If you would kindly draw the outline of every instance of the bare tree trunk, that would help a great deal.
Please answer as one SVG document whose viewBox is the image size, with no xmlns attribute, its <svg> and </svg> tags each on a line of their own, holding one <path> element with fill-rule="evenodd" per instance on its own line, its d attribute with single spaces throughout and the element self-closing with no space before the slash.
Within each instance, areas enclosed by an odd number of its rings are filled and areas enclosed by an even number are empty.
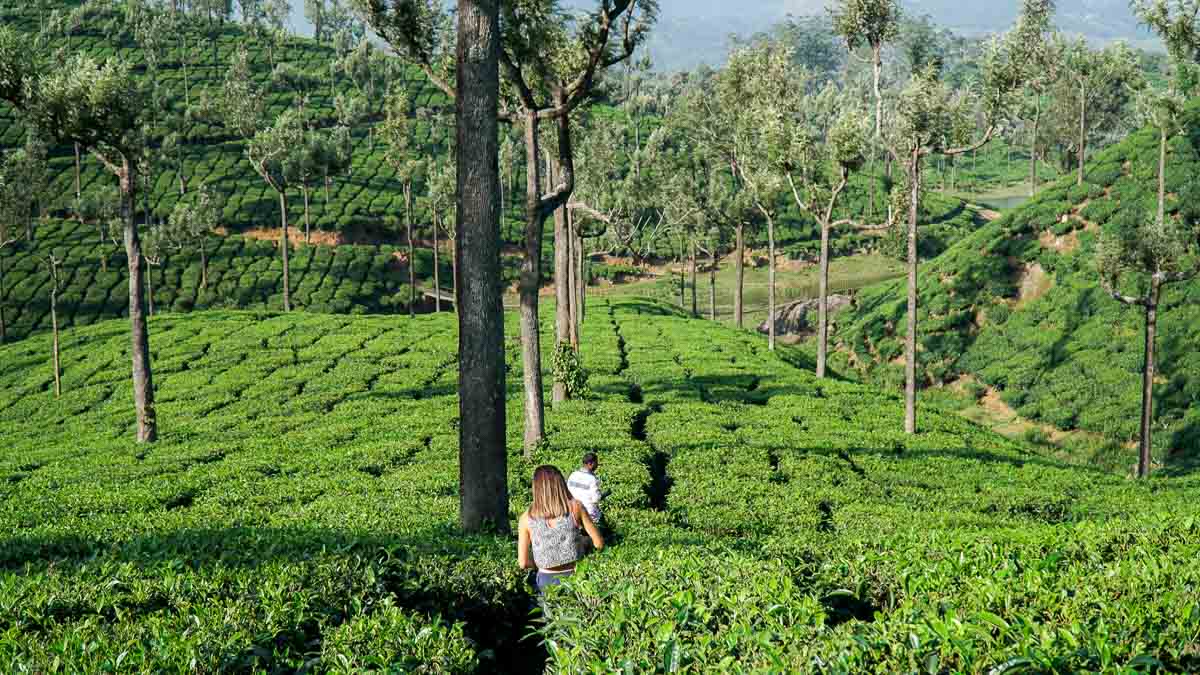
<svg viewBox="0 0 1200 675">
<path fill-rule="evenodd" d="M 916 434 L 916 385 L 917 339 L 918 279 L 917 239 L 918 215 L 921 171 L 919 150 L 914 150 L 909 159 L 911 163 L 910 174 L 910 197 L 907 240 L 908 270 L 907 326 L 905 376 L 905 433 Z"/>
<path fill-rule="evenodd" d="M 152 274 L 152 268 L 147 260 L 145 274 L 146 278 L 146 292 L 148 311 L 148 316 L 153 317 L 155 313 L 154 302 L 154 296 Z"/>
<path fill-rule="evenodd" d="M 1077 159 L 1077 185 L 1082 185 L 1084 180 L 1084 167 L 1086 143 L 1086 122 L 1087 118 L 1086 99 L 1082 85 L 1080 91 L 1080 118 L 1078 148 Z"/>
<path fill-rule="evenodd" d="M 524 235 L 524 253 L 520 273 L 520 317 L 524 395 L 524 451 L 526 458 L 531 458 L 534 450 L 544 437 L 544 404 L 542 382 L 538 307 L 541 270 L 541 252 L 543 221 L 539 189 L 541 184 L 538 129 L 539 121 L 535 113 L 526 113 L 525 118 L 525 141 L 527 157 L 526 223 Z"/>
<path fill-rule="evenodd" d="M 410 291 L 409 298 L 409 318 L 415 317 L 416 291 L 415 262 L 415 248 L 413 240 L 412 205 L 412 198 L 411 181 L 406 181 L 404 188 L 405 210 L 405 219 L 408 255 L 408 266 Z"/>
<path fill-rule="evenodd" d="M 61 397 L 61 375 L 59 345 L 59 330 L 57 316 L 58 277 L 56 268 L 57 262 L 52 259 L 51 264 L 52 284 L 50 298 L 50 310 L 52 322 L 52 362 L 54 374 L 55 398 Z"/>
<path fill-rule="evenodd" d="M 1166 130 L 1160 130 L 1160 137 L 1159 159 L 1158 174 L 1158 189 L 1157 222 L 1161 224 L 1165 222 L 1165 200 L 1166 196 L 1165 175 L 1168 138 Z"/>
<path fill-rule="evenodd" d="M 440 244 L 438 220 L 439 216 L 434 213 L 433 220 L 433 267 L 435 306 L 435 312 L 440 313 L 441 310 L 440 261 Z"/>
<path fill-rule="evenodd" d="M 690 268 L 691 298 L 691 314 L 694 319 L 699 316 L 698 311 L 696 249 L 696 243 L 694 237 L 690 242 L 690 258 L 689 262 Z"/>
<path fill-rule="evenodd" d="M 768 211 L 764 210 L 767 219 L 768 227 L 769 266 L 768 271 L 768 349 L 774 352 L 776 344 L 776 289 L 775 285 L 776 271 L 775 248 L 775 231 L 774 220 Z"/>
<path fill-rule="evenodd" d="M 1158 306 L 1161 290 L 1161 281 L 1157 274 L 1152 277 L 1150 293 L 1145 311 L 1145 341 L 1142 404 L 1139 443 L 1139 458 L 1137 472 L 1138 478 L 1145 478 L 1150 474 L 1152 457 L 1153 388 L 1155 375 L 1155 348 Z"/>
<path fill-rule="evenodd" d="M 736 283 L 734 302 L 735 326 L 740 329 L 744 327 L 743 317 L 744 267 L 744 223 L 738 222 L 735 228 L 735 273 Z"/>
<path fill-rule="evenodd" d="M 126 251 L 129 277 L 129 314 L 131 325 L 131 351 L 133 388 L 137 419 L 137 441 L 149 443 L 157 440 L 157 426 L 148 333 L 145 311 L 146 294 L 142 251 L 133 209 L 136 178 L 134 164 L 125 158 L 119 175 L 121 186 L 121 215 L 124 225 L 124 243 Z"/>
<path fill-rule="evenodd" d="M 570 342 L 570 325 L 572 321 L 570 313 L 570 260 L 572 256 L 566 214 L 567 209 L 564 205 L 554 212 L 554 272 L 555 294 L 555 334 L 556 346 Z M 565 384 L 555 377 L 552 388 L 552 403 L 557 404 L 567 400 L 570 396 Z M 549 182 L 555 182 L 553 162 L 548 177 Z"/>
<path fill-rule="evenodd" d="M 6 300 L 4 287 L 5 281 L 4 256 L 0 255 L 0 344 L 3 344 L 7 338 L 7 329 L 5 313 L 4 309 Z M 4 253 L 0 249 L 0 254 Z"/>
<path fill-rule="evenodd" d="M 284 312 L 291 312 L 290 293 L 290 286 L 289 263 L 290 247 L 288 239 L 288 211 L 286 195 L 284 191 L 279 190 L 278 194 L 280 206 L 281 224 L 281 230 L 282 234 L 280 242 L 283 265 L 283 294 Z"/>
<path fill-rule="evenodd" d="M 710 302 L 710 320 L 717 321 L 717 283 L 716 279 L 718 264 L 717 246 L 714 244 L 711 249 L 710 254 L 710 270 L 709 274 L 710 290 L 709 296 Z"/>
<path fill-rule="evenodd" d="M 459 278 L 459 269 L 458 252 L 456 247 L 455 238 L 451 233 L 447 232 L 447 243 L 450 248 L 452 280 L 452 296 L 454 299 L 454 303 L 452 307 L 452 311 L 458 313 L 459 307 L 457 300 L 458 296 Z"/>
<path fill-rule="evenodd" d="M 304 207 L 304 241 L 307 246 L 310 242 L 310 212 L 309 189 L 308 184 L 306 183 L 302 185 L 302 191 Z"/>
<path fill-rule="evenodd" d="M 207 290 L 207 261 L 205 237 L 201 234 L 199 245 L 200 243 L 201 267 L 201 290 Z"/>
<path fill-rule="evenodd" d="M 679 265 L 679 307 L 682 312 L 685 308 L 686 280 L 684 265 L 684 257 L 681 252 L 676 259 Z"/>
<path fill-rule="evenodd" d="M 505 396 L 504 325 L 501 292 L 500 232 L 497 115 L 499 91 L 498 59 L 499 39 L 498 0 L 458 0 L 459 31 L 456 105 L 458 222 L 455 233 L 462 277 L 457 299 L 459 330 L 459 417 L 471 423 L 459 425 L 459 469 L 460 523 L 464 530 L 508 529 L 508 513 Z"/>
<path fill-rule="evenodd" d="M 582 296 L 582 242 L 571 210 L 567 208 L 566 213 L 568 239 L 571 243 L 571 253 L 569 263 L 568 277 L 570 281 L 570 291 L 569 295 L 570 305 L 569 309 L 570 321 L 570 341 L 573 348 L 578 350 L 580 345 L 581 314 Z"/>
<path fill-rule="evenodd" d="M 826 374 L 828 349 L 828 283 L 830 260 L 830 223 L 824 221 L 821 225 L 821 234 L 819 270 L 819 313 L 818 322 L 816 378 L 824 378 Z"/>
<path fill-rule="evenodd" d="M 81 200 L 81 152 L 79 142 L 74 143 L 74 183 L 76 207 L 78 210 Z"/>
</svg>

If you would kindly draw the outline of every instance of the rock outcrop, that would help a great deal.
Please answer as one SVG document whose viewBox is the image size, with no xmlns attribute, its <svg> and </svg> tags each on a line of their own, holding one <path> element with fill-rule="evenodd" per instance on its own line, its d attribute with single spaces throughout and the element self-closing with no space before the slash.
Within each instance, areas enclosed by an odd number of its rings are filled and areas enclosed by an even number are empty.
<svg viewBox="0 0 1200 675">
<path fill-rule="evenodd" d="M 776 310 L 776 336 L 791 335 L 807 335 L 815 332 L 818 324 L 819 304 L 818 299 L 807 299 L 786 304 Z M 830 314 L 832 314 L 850 305 L 853 299 L 847 295 L 832 294 L 828 298 Z M 759 332 L 765 334 L 769 332 L 769 325 L 765 320 L 758 328 Z"/>
</svg>

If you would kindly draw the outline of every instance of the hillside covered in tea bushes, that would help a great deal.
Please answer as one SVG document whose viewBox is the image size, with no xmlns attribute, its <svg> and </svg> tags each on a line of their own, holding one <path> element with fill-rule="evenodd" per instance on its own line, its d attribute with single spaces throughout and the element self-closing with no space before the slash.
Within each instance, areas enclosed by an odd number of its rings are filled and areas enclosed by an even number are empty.
<svg viewBox="0 0 1200 675">
<path fill-rule="evenodd" d="M 529 475 L 540 462 L 571 469 L 586 450 L 600 452 L 611 544 L 548 598 L 550 621 L 539 619 L 509 536 L 464 536 L 457 528 L 457 427 L 456 383 L 455 324 L 449 314 L 415 318 L 226 312 L 157 315 L 150 323 L 161 441 L 135 445 L 125 323 L 104 322 L 63 333 L 64 395 L 54 399 L 46 349 L 39 339 L 0 347 L 0 627 L 0 667 L 7 671 L 351 671 L 394 667 L 444 672 L 711 671 L 990 672 L 1200 668 L 1197 478 L 1158 477 L 1136 484 L 1097 470 L 1064 465 L 948 413 L 925 408 L 918 436 L 901 434 L 902 404 L 896 396 L 870 387 L 814 378 L 799 353 L 769 354 L 755 336 L 675 315 L 669 307 L 638 300 L 595 302 L 588 307 L 582 338 L 591 394 L 548 411 L 549 440 L 530 463 L 521 457 L 519 344 L 509 341 L 509 487 L 513 521 L 529 502 Z"/>
<path fill-rule="evenodd" d="M 1140 220 L 1153 218 L 1157 202 L 1158 134 L 1147 128 L 1102 151 L 1088 163 L 1083 186 L 1065 178 L 1038 194 L 1032 201 L 970 235 L 922 268 L 920 283 L 920 364 L 927 385 L 951 382 L 968 375 L 997 390 L 1001 398 L 1022 415 L 1066 430 L 1080 429 L 1099 433 L 1121 444 L 1137 436 L 1144 340 L 1141 309 L 1119 305 L 1101 286 L 1095 264 L 1099 235 L 1106 229 L 1128 228 Z M 1169 286 L 1160 309 L 1158 371 L 1155 393 L 1155 460 L 1168 465 L 1190 464 L 1200 455 L 1200 281 Z M 906 283 L 899 281 L 874 286 L 859 293 L 855 307 L 839 317 L 840 365 L 890 385 L 902 381 Z M 1195 221 L 1200 215 L 1200 107 L 1194 102 L 1186 112 L 1184 132 L 1171 140 L 1167 162 L 1168 216 Z"/>
<path fill-rule="evenodd" d="M 95 227 L 72 220 L 52 220 L 39 225 L 34 242 L 24 241 L 4 253 L 0 300 L 8 340 L 51 329 L 50 298 L 52 287 L 48 258 L 52 255 L 61 261 L 63 271 L 57 299 L 59 326 L 85 325 L 128 314 L 128 274 L 124 248 L 99 237 Z M 148 282 L 148 303 L 157 312 L 185 312 L 200 309 L 233 309 L 282 310 L 282 264 L 277 243 L 233 234 L 207 238 L 207 286 L 202 286 L 201 260 L 198 248 L 167 251 L 156 264 L 145 266 Z M 407 269 L 407 248 L 391 246 L 344 245 L 338 246 L 301 246 L 292 253 L 290 263 L 291 300 L 295 308 L 309 312 L 344 314 L 387 314 L 407 311 L 410 298 Z M 431 249 L 416 248 L 415 267 L 419 285 L 432 287 L 433 257 Z M 440 277 L 447 294 L 453 275 L 448 250 L 443 241 Z M 418 291 L 416 304 L 424 310 L 429 304 Z"/>
</svg>

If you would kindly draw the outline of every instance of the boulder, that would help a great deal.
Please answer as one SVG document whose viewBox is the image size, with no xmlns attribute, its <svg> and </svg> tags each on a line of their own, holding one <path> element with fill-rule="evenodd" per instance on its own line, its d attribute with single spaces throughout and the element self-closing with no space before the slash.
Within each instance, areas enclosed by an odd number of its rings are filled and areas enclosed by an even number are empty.
<svg viewBox="0 0 1200 675">
<path fill-rule="evenodd" d="M 815 332 L 818 324 L 819 304 L 818 299 L 807 299 L 789 303 L 777 309 L 776 314 L 776 335 L 807 335 Z M 829 308 L 831 315 L 853 303 L 850 295 L 831 294 L 828 298 Z M 769 325 L 765 320 L 758 328 L 759 332 L 765 334 L 769 333 Z"/>
</svg>

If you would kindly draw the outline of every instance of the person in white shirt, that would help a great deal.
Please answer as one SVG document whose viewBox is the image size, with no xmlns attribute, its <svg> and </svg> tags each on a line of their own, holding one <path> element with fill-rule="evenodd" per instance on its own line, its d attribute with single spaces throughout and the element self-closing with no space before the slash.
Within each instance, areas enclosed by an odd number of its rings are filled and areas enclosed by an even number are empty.
<svg viewBox="0 0 1200 675">
<path fill-rule="evenodd" d="M 600 502 L 602 498 L 599 480 L 595 475 L 598 465 L 598 456 L 593 452 L 587 452 L 583 457 L 581 468 L 570 474 L 567 482 L 570 493 L 584 508 L 593 522 L 600 524 L 602 515 L 600 508 Z"/>
</svg>

